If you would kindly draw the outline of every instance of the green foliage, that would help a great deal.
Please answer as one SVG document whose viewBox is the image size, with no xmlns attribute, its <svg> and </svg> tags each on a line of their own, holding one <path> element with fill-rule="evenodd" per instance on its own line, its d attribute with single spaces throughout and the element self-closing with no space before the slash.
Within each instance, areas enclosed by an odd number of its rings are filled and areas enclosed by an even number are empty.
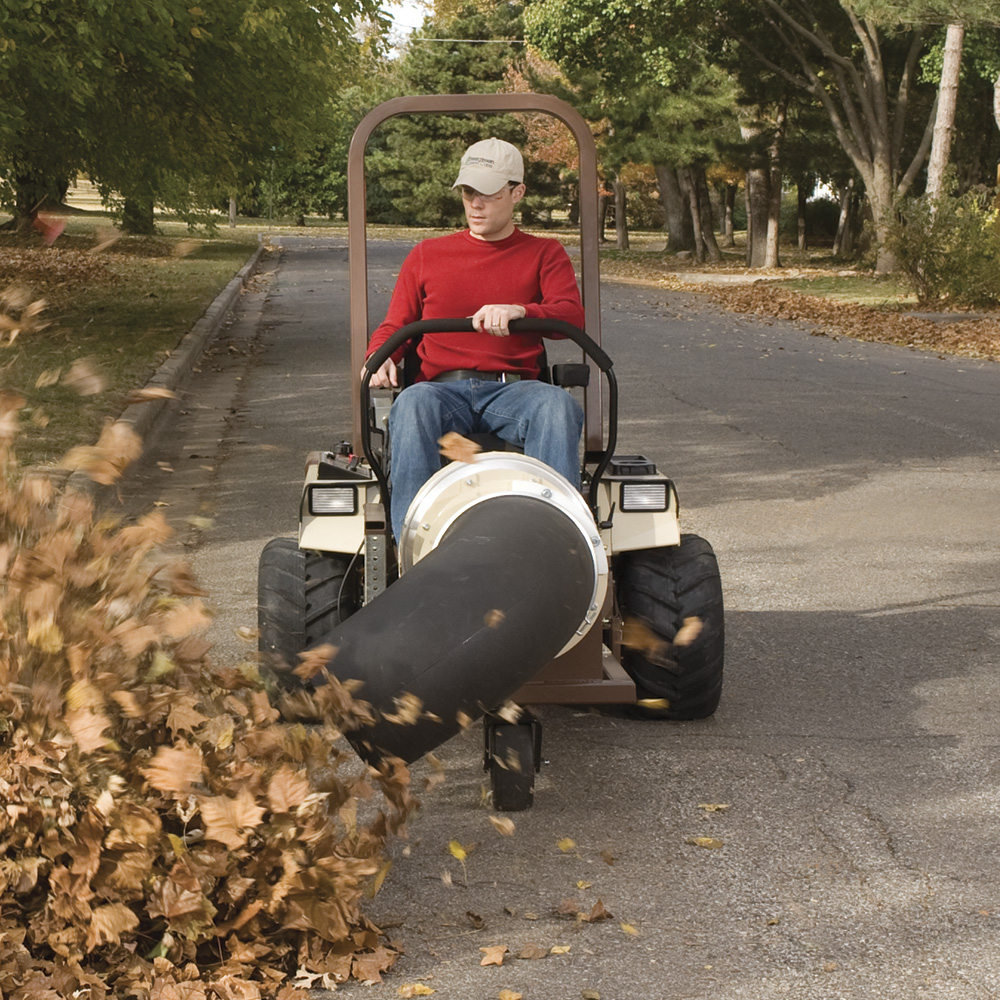
<svg viewBox="0 0 1000 1000">
<path fill-rule="evenodd" d="M 321 1 L 275 0 L 263 7 L 254 0 L 220 0 L 202 7 L 180 0 L 49 0 L 43 2 L 0 5 L 0 171 L 22 185 L 87 169 L 106 192 L 113 189 L 143 205 L 156 201 L 181 209 L 200 193 L 207 203 L 213 193 L 235 191 L 278 147 L 295 152 L 308 144 L 328 96 L 345 82 L 364 43 L 353 35 L 358 17 L 378 17 L 378 0 Z"/>
<path fill-rule="evenodd" d="M 628 0 L 612 3 L 603 0 L 538 0 L 525 10 L 526 37 L 547 58 L 555 61 L 578 91 L 583 112 L 593 119 L 606 119 L 610 126 L 602 141 L 602 160 L 611 170 L 630 161 L 684 165 L 713 160 L 736 136 L 732 111 L 738 95 L 727 68 L 706 58 L 712 35 L 692 17 L 699 4 L 655 3 L 650 0 Z"/>
<path fill-rule="evenodd" d="M 886 247 L 896 258 L 900 273 L 905 274 L 923 304 L 945 303 L 960 306 L 994 306 L 1000 304 L 1000 231 L 996 206 L 985 207 L 983 191 L 970 191 L 960 197 L 923 198 L 904 198 L 897 204 L 894 218 L 887 227 Z"/>
</svg>

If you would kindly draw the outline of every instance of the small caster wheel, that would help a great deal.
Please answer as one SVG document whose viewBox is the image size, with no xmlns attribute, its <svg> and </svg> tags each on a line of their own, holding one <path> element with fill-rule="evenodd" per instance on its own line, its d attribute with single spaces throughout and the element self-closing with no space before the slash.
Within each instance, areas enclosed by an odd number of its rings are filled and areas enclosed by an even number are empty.
<svg viewBox="0 0 1000 1000">
<path fill-rule="evenodd" d="M 526 711 L 518 723 L 511 724 L 487 715 L 485 722 L 486 752 L 485 768 L 489 773 L 494 808 L 500 811 L 510 812 L 527 810 L 533 805 L 535 775 L 540 763 L 541 723 Z"/>
</svg>

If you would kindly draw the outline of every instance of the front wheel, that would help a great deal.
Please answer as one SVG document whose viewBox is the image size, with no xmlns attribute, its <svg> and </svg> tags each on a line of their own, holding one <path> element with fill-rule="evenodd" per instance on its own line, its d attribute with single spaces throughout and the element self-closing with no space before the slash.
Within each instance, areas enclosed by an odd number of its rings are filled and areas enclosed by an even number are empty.
<svg viewBox="0 0 1000 1000">
<path fill-rule="evenodd" d="M 724 658 L 724 616 L 722 586 L 716 557 L 708 541 L 696 535 L 684 534 L 676 547 L 641 550 L 622 554 L 616 573 L 617 599 L 626 625 L 622 663 L 637 685 L 637 703 L 643 714 L 673 720 L 689 720 L 713 715 L 721 698 Z"/>
<path fill-rule="evenodd" d="M 346 555 L 323 553 L 300 549 L 295 538 L 274 538 L 266 544 L 261 554 L 258 569 L 258 647 L 261 652 L 277 656 L 290 666 L 295 666 L 299 652 L 322 641 L 333 629 L 357 609 L 356 586 L 352 586 L 351 559 Z"/>
</svg>

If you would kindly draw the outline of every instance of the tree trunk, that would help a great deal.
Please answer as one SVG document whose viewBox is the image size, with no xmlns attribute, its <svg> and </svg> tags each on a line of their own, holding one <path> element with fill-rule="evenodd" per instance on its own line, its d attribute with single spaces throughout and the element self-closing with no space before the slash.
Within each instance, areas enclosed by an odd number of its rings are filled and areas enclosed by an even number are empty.
<svg viewBox="0 0 1000 1000">
<path fill-rule="evenodd" d="M 606 231 L 608 211 L 610 206 L 613 205 L 613 192 L 609 191 L 603 184 L 599 192 L 599 217 L 600 223 L 599 238 L 599 242 L 603 243 L 607 242 Z"/>
<path fill-rule="evenodd" d="M 674 253 L 694 250 L 694 238 L 690 216 L 678 179 L 677 169 L 658 163 L 655 167 L 661 201 L 664 209 L 667 238 L 666 252 Z"/>
<path fill-rule="evenodd" d="M 949 161 L 951 145 L 955 127 L 955 119 L 964 35 L 964 25 L 952 23 L 948 25 L 946 36 L 939 92 L 929 163 L 926 194 L 932 199 L 940 198 L 944 193 L 944 174 Z"/>
<path fill-rule="evenodd" d="M 782 202 L 783 160 L 783 150 L 787 119 L 787 102 L 783 99 L 778 106 L 775 123 L 768 149 L 768 206 L 767 235 L 764 267 L 769 268 L 776 268 L 781 266 L 779 257 L 780 221 Z"/>
<path fill-rule="evenodd" d="M 612 185 L 614 193 L 615 213 L 616 245 L 619 250 L 629 250 L 629 235 L 627 217 L 627 189 L 619 174 L 616 174 Z"/>
<path fill-rule="evenodd" d="M 747 224 L 746 265 L 751 268 L 766 266 L 768 211 L 769 199 L 767 170 L 761 166 L 747 170 L 745 188 Z"/>
<path fill-rule="evenodd" d="M 717 264 L 721 259 L 721 254 L 715 236 L 710 196 L 705 167 L 692 168 L 692 177 L 697 194 L 698 214 L 698 227 L 701 233 L 705 250 L 709 259 Z"/>
<path fill-rule="evenodd" d="M 805 251 L 807 247 L 807 231 L 806 213 L 808 194 L 811 187 L 811 178 L 807 175 L 799 178 L 796 184 L 797 198 L 797 246 L 800 251 Z"/>
<path fill-rule="evenodd" d="M 734 218 L 735 202 L 737 191 L 737 185 L 728 181 L 726 187 L 723 232 L 723 247 L 730 248 L 735 246 L 734 229 Z"/>
<path fill-rule="evenodd" d="M 703 262 L 705 258 L 705 246 L 701 227 L 697 223 L 700 214 L 698 204 L 697 188 L 693 182 L 691 168 L 678 168 L 678 179 L 682 193 L 685 199 L 690 217 L 693 221 L 694 257 L 698 262 Z"/>
<path fill-rule="evenodd" d="M 236 228 L 237 220 L 237 202 L 235 196 L 230 196 L 229 203 L 229 228 Z"/>
<path fill-rule="evenodd" d="M 993 108 L 994 119 L 999 130 L 1000 128 L 1000 75 L 999 73 L 994 83 Z M 1000 208 L 1000 162 L 997 165 L 997 186 L 998 192 L 995 203 Z"/>
<path fill-rule="evenodd" d="M 853 224 L 854 178 L 852 178 L 839 190 L 840 210 L 837 229 L 833 245 L 833 258 L 850 257 L 853 252 Z"/>
<path fill-rule="evenodd" d="M 136 196 L 134 197 L 126 197 L 124 202 L 122 222 L 122 232 L 135 235 L 151 235 L 155 233 L 154 216 L 154 204 L 151 196 Z"/>
</svg>

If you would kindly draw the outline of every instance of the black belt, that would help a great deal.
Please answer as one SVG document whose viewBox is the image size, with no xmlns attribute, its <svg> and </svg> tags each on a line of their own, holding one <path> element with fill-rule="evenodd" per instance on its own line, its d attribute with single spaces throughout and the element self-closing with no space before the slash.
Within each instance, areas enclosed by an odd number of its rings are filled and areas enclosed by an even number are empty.
<svg viewBox="0 0 1000 1000">
<path fill-rule="evenodd" d="M 443 372 L 432 378 L 431 382 L 447 382 L 474 379 L 485 381 L 508 383 L 522 380 L 523 376 L 511 372 L 495 371 L 484 371 L 464 369 L 458 369 Z"/>
</svg>

